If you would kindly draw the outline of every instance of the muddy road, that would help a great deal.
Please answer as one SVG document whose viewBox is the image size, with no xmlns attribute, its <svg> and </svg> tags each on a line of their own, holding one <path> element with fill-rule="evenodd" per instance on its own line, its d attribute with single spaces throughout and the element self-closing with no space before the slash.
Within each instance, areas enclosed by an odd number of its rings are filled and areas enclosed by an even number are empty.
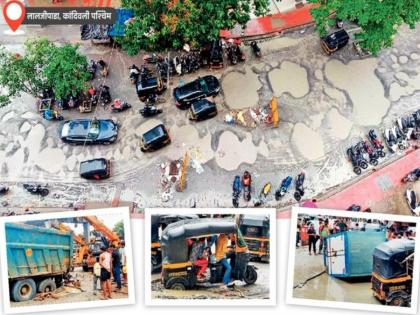
<svg viewBox="0 0 420 315">
<path fill-rule="evenodd" d="M 370 304 L 381 304 L 372 294 L 371 290 L 370 277 L 351 281 L 342 280 L 330 276 L 324 272 L 323 255 L 308 255 L 308 246 L 304 246 L 296 249 L 294 280 L 293 298 L 311 299 L 327 301 L 348 302 Z M 318 276 L 311 280 L 305 283 L 306 279 L 318 275 Z"/>
<path fill-rule="evenodd" d="M 152 288 L 152 299 L 269 299 L 270 294 L 269 289 L 269 282 L 270 278 L 269 265 L 268 263 L 251 262 L 251 264 L 257 267 L 258 278 L 255 284 L 251 285 L 247 285 L 241 281 L 235 281 L 234 289 L 226 291 L 219 289 L 220 284 L 201 284 L 194 290 L 189 290 L 181 291 L 164 289 L 164 288 L 160 281 L 160 273 L 152 274 L 152 280 L 151 284 Z"/>
<path fill-rule="evenodd" d="M 93 290 L 93 276 L 91 272 L 82 272 L 81 268 L 77 268 L 71 274 L 74 280 L 79 280 L 81 285 L 80 289 L 68 286 L 64 286 L 55 290 L 52 295 L 54 297 L 48 297 L 43 300 L 38 293 L 34 300 L 22 302 L 11 302 L 11 307 L 35 306 L 40 305 L 82 302 L 100 300 L 101 295 L 99 290 L 96 294 Z M 122 291 L 116 292 L 116 285 L 114 282 L 112 285 L 113 292 L 112 293 L 112 299 L 124 299 L 128 298 L 128 288 L 124 285 L 121 290 Z M 99 280 L 98 282 L 98 289 L 99 287 Z"/>
</svg>

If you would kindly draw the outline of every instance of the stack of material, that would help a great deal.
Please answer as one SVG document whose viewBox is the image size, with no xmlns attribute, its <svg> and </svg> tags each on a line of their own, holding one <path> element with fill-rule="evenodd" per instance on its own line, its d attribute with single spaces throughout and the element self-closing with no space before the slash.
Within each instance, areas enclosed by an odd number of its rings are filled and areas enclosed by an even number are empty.
<svg viewBox="0 0 420 315">
<path fill-rule="evenodd" d="M 109 32 L 112 26 L 108 25 L 82 25 L 81 28 L 81 39 L 84 40 L 108 40 L 110 39 Z"/>
<path fill-rule="evenodd" d="M 161 169 L 161 195 L 162 201 L 167 202 L 172 198 L 174 187 L 177 182 L 178 184 L 181 174 L 181 167 L 182 163 L 181 160 L 169 161 L 171 162 L 162 163 L 160 167 Z"/>
</svg>

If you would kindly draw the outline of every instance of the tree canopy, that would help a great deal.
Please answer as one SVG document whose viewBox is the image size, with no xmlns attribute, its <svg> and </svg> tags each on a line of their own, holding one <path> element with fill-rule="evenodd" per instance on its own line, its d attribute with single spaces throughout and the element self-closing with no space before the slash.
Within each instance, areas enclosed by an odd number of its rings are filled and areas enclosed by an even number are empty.
<svg viewBox="0 0 420 315">
<path fill-rule="evenodd" d="M 35 97 L 39 95 L 45 90 L 52 90 L 56 98 L 66 98 L 70 96 L 75 96 L 86 87 L 86 83 L 89 79 L 89 75 L 86 70 L 87 64 L 86 57 L 78 52 L 78 45 L 66 44 L 58 46 L 46 39 L 38 39 L 36 40 L 30 40 L 25 43 L 23 55 L 10 52 L 4 47 L 0 47 L 0 106 L 7 105 L 13 97 L 20 96 L 21 92 L 27 93 Z"/>
<path fill-rule="evenodd" d="M 326 35 L 328 27 L 335 23 L 335 18 L 354 21 L 361 27 L 362 31 L 356 34 L 356 38 L 360 41 L 361 46 L 375 55 L 383 48 L 392 46 L 394 37 L 401 25 L 406 24 L 411 28 L 415 28 L 415 24 L 420 20 L 420 1 L 416 0 L 309 0 L 309 2 L 319 5 L 312 9 L 311 13 L 316 23 L 319 32 L 321 36 Z"/>
<path fill-rule="evenodd" d="M 113 228 L 113 232 L 115 232 L 120 238 L 124 239 L 125 235 L 124 230 L 124 223 L 122 219 L 115 224 Z"/>
<path fill-rule="evenodd" d="M 142 1 L 134 0 L 122 0 L 123 7 L 132 9 L 134 13 L 134 19 L 126 26 L 125 36 L 118 41 L 131 56 L 137 54 L 139 50 L 156 51 L 174 48 L 179 49 L 186 43 L 193 47 L 197 47 L 204 43 L 217 39 L 221 29 L 231 29 L 237 24 L 244 25 L 249 21 L 251 12 L 259 16 L 267 13 L 269 0 L 146 0 Z"/>
</svg>

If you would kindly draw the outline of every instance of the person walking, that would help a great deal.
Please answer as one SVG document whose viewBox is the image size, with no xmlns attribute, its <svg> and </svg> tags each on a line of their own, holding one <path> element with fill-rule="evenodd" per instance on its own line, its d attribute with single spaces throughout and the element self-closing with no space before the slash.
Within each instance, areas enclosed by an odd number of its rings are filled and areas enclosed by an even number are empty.
<svg viewBox="0 0 420 315">
<path fill-rule="evenodd" d="M 316 255 L 316 243 L 317 239 L 316 234 L 317 234 L 313 223 L 311 223 L 307 232 L 308 236 L 309 246 L 309 255 L 312 255 L 311 250 L 312 247 L 313 249 L 314 255 Z"/>
<path fill-rule="evenodd" d="M 111 284 L 112 262 L 112 258 L 111 254 L 105 246 L 101 247 L 101 253 L 99 257 L 99 263 L 101 267 L 101 273 L 100 275 L 102 291 L 102 295 L 101 299 L 103 300 L 110 299 L 112 298 L 111 293 Z"/>
<path fill-rule="evenodd" d="M 216 262 L 220 262 L 224 267 L 225 271 L 223 279 L 223 286 L 220 287 L 223 289 L 227 289 L 227 286 L 230 282 L 232 269 L 230 264 L 227 259 L 228 247 L 228 243 L 229 239 L 227 234 L 220 234 L 217 239 L 216 242 L 216 250 L 215 254 Z"/>
</svg>

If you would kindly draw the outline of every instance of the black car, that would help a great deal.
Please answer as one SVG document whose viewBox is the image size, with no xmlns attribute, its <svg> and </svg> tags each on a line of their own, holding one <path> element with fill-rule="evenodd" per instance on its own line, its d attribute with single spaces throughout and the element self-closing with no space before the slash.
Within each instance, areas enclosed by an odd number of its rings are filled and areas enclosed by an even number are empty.
<svg viewBox="0 0 420 315">
<path fill-rule="evenodd" d="M 334 52 L 346 46 L 349 40 L 349 36 L 347 32 L 343 29 L 340 30 L 328 35 L 321 40 L 321 46 L 324 51 L 329 55 Z"/>
<path fill-rule="evenodd" d="M 195 80 L 184 85 L 179 87 L 175 88 L 173 94 L 175 98 L 176 102 L 176 106 L 181 109 L 187 109 L 191 105 L 193 101 L 211 96 L 214 96 L 218 94 L 220 90 L 220 84 L 218 80 L 215 76 L 209 75 L 208 76 L 200 77 Z"/>
<path fill-rule="evenodd" d="M 191 120 L 200 121 L 208 119 L 213 117 L 217 115 L 217 108 L 215 103 L 210 101 L 207 99 L 201 99 L 192 103 L 192 104 L 188 112 L 188 118 Z"/>
<path fill-rule="evenodd" d="M 80 175 L 82 178 L 95 180 L 106 179 L 110 177 L 110 161 L 106 159 L 102 158 L 98 158 L 98 159 L 87 160 L 80 163 Z"/>
<path fill-rule="evenodd" d="M 60 135 L 61 140 L 66 143 L 78 145 L 89 144 L 110 144 L 116 141 L 118 133 L 118 127 L 117 123 L 110 119 L 102 120 L 95 119 L 91 120 L 85 119 L 79 119 L 73 120 L 65 121 L 61 128 Z"/>
<path fill-rule="evenodd" d="M 144 80 L 138 80 L 136 87 L 137 94 L 140 100 L 142 101 L 146 100 L 147 97 L 152 94 L 159 94 L 163 91 L 164 91 L 166 87 L 160 78 L 154 77 L 150 77 Z"/>
<path fill-rule="evenodd" d="M 142 135 L 140 146 L 142 152 L 149 152 L 157 150 L 169 144 L 170 144 L 171 140 L 167 130 L 163 124 L 159 124 Z"/>
</svg>

